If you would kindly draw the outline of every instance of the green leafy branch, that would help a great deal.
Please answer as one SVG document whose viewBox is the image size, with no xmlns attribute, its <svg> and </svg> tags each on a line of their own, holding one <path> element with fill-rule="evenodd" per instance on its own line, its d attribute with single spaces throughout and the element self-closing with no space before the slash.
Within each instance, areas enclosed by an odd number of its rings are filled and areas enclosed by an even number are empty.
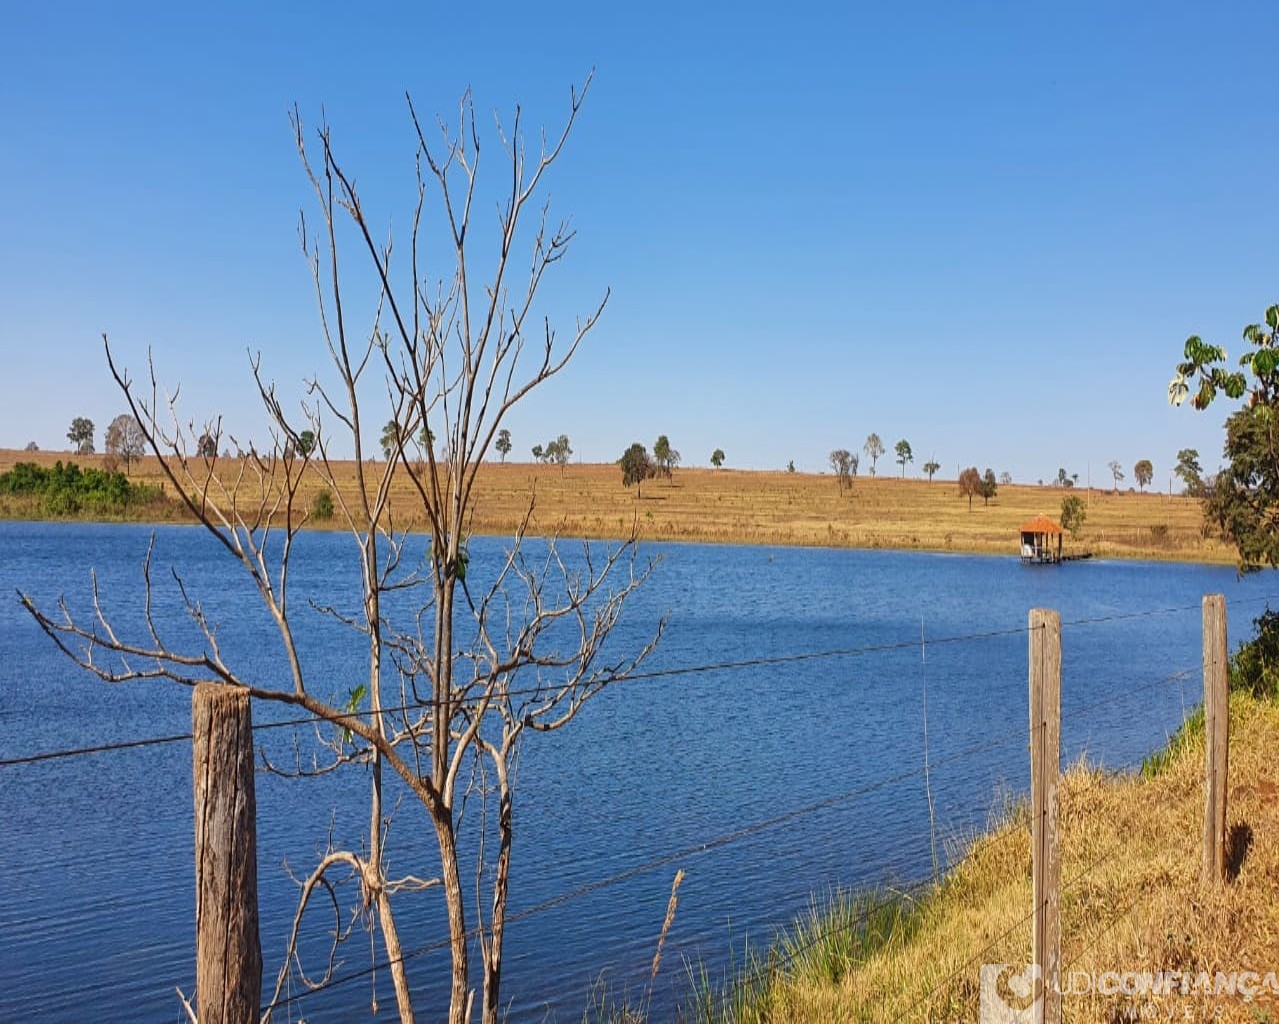
<svg viewBox="0 0 1279 1024">
<path fill-rule="evenodd" d="M 1206 409 L 1220 392 L 1232 399 L 1240 399 L 1250 390 L 1249 406 L 1268 405 L 1279 400 L 1279 303 L 1266 309 L 1265 324 L 1251 324 L 1242 331 L 1243 339 L 1253 347 L 1241 357 L 1238 365 L 1251 373 L 1253 381 L 1250 388 L 1247 373 L 1226 369 L 1227 355 L 1223 347 L 1206 343 L 1197 335 L 1190 336 L 1185 344 L 1183 361 L 1176 365 L 1176 374 L 1168 388 L 1169 402 L 1179 407 L 1195 388 L 1190 404 L 1197 410 Z"/>
</svg>

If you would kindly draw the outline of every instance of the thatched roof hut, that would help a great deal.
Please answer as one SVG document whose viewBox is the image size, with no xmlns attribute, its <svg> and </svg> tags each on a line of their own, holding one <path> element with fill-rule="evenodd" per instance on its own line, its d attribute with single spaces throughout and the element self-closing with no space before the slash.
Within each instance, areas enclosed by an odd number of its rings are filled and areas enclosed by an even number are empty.
<svg viewBox="0 0 1279 1024">
<path fill-rule="evenodd" d="M 1042 513 L 1022 525 L 1020 532 L 1021 540 L 1021 560 L 1023 564 L 1056 564 L 1061 562 L 1064 531 L 1060 525 Z"/>
</svg>

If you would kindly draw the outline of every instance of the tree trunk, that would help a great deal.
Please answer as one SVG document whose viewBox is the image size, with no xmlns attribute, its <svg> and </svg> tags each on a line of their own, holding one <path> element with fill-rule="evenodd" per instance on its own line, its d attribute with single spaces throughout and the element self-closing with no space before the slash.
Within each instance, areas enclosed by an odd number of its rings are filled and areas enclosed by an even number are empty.
<svg viewBox="0 0 1279 1024">
<path fill-rule="evenodd" d="M 376 899 L 379 922 L 382 930 L 385 948 L 390 967 L 401 1024 L 414 1024 L 415 1019 L 402 949 L 393 917 L 390 899 L 384 888 L 385 879 L 379 877 L 379 886 Z"/>
<path fill-rule="evenodd" d="M 432 747 L 432 775 L 440 800 L 440 809 L 433 819 L 441 858 L 441 874 L 449 922 L 452 974 L 448 1024 L 465 1024 L 469 1015 L 469 957 L 466 920 L 458 861 L 452 794 L 445 791 L 451 748 L 450 733 L 453 710 L 452 672 L 453 667 L 452 622 L 460 541 L 455 530 L 448 537 L 443 557 L 442 574 L 436 585 L 435 681 Z"/>
<path fill-rule="evenodd" d="M 499 781 L 500 803 L 498 824 L 500 841 L 494 885 L 490 941 L 485 966 L 482 1024 L 498 1024 L 500 1017 L 500 989 L 505 913 L 508 892 L 510 859 L 513 834 L 512 821 L 512 794 L 505 764 L 500 761 L 495 765 Z"/>
<path fill-rule="evenodd" d="M 466 1024 L 469 995 L 469 972 L 467 934 L 463 897 L 457 858 L 456 839 L 453 829 L 451 809 L 447 809 L 442 817 L 434 819 L 441 859 L 441 873 L 449 922 L 452 969 L 452 982 L 448 1020 L 449 1024 Z"/>
</svg>

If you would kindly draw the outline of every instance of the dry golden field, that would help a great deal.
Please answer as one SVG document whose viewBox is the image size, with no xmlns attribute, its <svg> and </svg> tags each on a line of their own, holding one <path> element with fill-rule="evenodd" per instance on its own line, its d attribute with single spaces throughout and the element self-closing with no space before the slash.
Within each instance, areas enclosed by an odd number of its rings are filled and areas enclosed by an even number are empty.
<svg viewBox="0 0 1279 1024">
<path fill-rule="evenodd" d="M 1217 538 L 1203 538 L 1200 503 L 1186 497 L 1083 489 L 1067 492 L 1051 487 L 1004 485 L 989 506 L 959 498 L 956 481 L 861 477 L 841 496 L 833 475 L 738 470 L 680 469 L 671 480 L 646 481 L 640 494 L 622 485 L 620 470 L 613 465 L 577 464 L 564 467 L 513 463 L 485 465 L 479 478 L 474 531 L 489 534 L 511 534 L 533 500 L 533 533 L 596 538 L 621 538 L 634 528 L 641 538 L 650 540 L 959 551 L 1015 554 L 1019 524 L 1041 511 L 1056 519 L 1065 493 L 1076 493 L 1088 503 L 1087 519 L 1079 541 L 1066 537 L 1066 553 L 1091 552 L 1099 556 L 1230 562 L 1234 552 Z M 57 459 L 101 466 L 102 456 L 76 457 L 65 453 L 0 450 L 0 472 L 23 460 L 51 464 Z M 398 527 L 414 519 L 414 494 L 406 478 L 393 490 L 392 505 Z M 160 484 L 159 467 L 153 458 L 133 465 L 134 481 Z M 336 465 L 341 489 L 354 486 L 354 462 Z M 303 485 L 304 506 L 322 485 L 316 476 Z M 0 515 L 21 515 L 21 509 L 0 504 Z M 368 463 L 370 471 L 381 472 L 384 463 Z"/>
</svg>

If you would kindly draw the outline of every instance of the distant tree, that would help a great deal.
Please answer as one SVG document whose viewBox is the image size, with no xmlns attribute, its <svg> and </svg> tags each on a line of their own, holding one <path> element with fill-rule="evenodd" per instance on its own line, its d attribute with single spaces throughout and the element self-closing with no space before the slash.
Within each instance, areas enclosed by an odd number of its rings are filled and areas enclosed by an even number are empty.
<svg viewBox="0 0 1279 1024">
<path fill-rule="evenodd" d="M 207 431 L 206 431 L 199 436 L 197 443 L 197 455 L 202 458 L 207 459 L 214 459 L 217 455 L 217 439 Z"/>
<path fill-rule="evenodd" d="M 973 497 L 982 495 L 982 478 L 976 467 L 968 467 L 961 472 L 958 480 L 960 497 L 968 497 L 969 510 L 971 511 Z"/>
<path fill-rule="evenodd" d="M 312 453 L 315 449 L 316 441 L 316 436 L 313 430 L 308 429 L 300 432 L 298 436 L 297 451 L 305 458 L 309 458 Z"/>
<path fill-rule="evenodd" d="M 1084 500 L 1077 496 L 1071 495 L 1063 498 L 1061 508 L 1061 524 L 1076 540 L 1080 535 L 1083 524 L 1087 515 L 1087 511 Z"/>
<path fill-rule="evenodd" d="M 993 469 L 987 468 L 981 482 L 980 493 L 983 498 L 984 506 L 988 506 L 989 500 L 997 495 L 998 485 Z"/>
<path fill-rule="evenodd" d="M 541 462 L 545 461 L 544 449 L 541 444 L 532 446 L 531 453 L 536 462 Z"/>
<path fill-rule="evenodd" d="M 569 461 L 573 452 L 567 435 L 562 434 L 547 444 L 543 450 L 545 461 L 559 465 L 562 471 Z"/>
<path fill-rule="evenodd" d="M 424 425 L 419 431 L 416 439 L 416 443 L 423 456 L 434 449 L 435 440 L 435 436 L 432 429 Z"/>
<path fill-rule="evenodd" d="M 913 461 L 913 454 L 910 443 L 905 439 L 901 439 L 895 444 L 896 462 L 902 467 L 902 476 L 904 480 L 905 469 L 907 464 Z"/>
<path fill-rule="evenodd" d="M 85 417 L 75 417 L 71 423 L 67 435 L 68 439 L 72 444 L 76 453 L 82 455 L 94 453 L 94 437 L 95 427 L 93 421 Z"/>
<path fill-rule="evenodd" d="M 829 452 L 829 462 L 837 477 L 837 482 L 840 493 L 842 494 L 846 486 L 849 486 L 851 473 L 852 453 L 845 449 L 839 449 Z"/>
<path fill-rule="evenodd" d="M 658 471 L 667 478 L 671 479 L 673 469 L 681 460 L 680 453 L 672 447 L 667 436 L 663 434 L 659 436 L 654 445 L 653 455 Z"/>
<path fill-rule="evenodd" d="M 1150 484 L 1153 478 L 1153 466 L 1150 460 L 1142 459 L 1135 464 L 1133 470 L 1134 476 L 1140 488 L 1144 493 L 1144 488 Z"/>
<path fill-rule="evenodd" d="M 499 432 L 496 440 L 494 446 L 501 456 L 501 460 L 504 464 L 507 455 L 513 449 L 510 432 L 508 428 L 502 428 Z"/>
<path fill-rule="evenodd" d="M 923 465 L 923 469 L 927 476 L 930 483 L 932 482 L 934 474 L 941 469 L 941 464 L 934 459 L 931 459 Z"/>
<path fill-rule="evenodd" d="M 712 454 L 710 461 L 713 467 L 717 469 L 722 467 L 725 460 L 725 454 L 723 450 L 717 447 Z"/>
<path fill-rule="evenodd" d="M 850 476 L 855 479 L 858 475 L 859 463 L 859 456 L 856 452 L 852 452 L 850 460 Z"/>
<path fill-rule="evenodd" d="M 1114 481 L 1112 492 L 1117 492 L 1118 483 L 1125 478 L 1122 470 L 1121 465 L 1118 460 L 1112 460 L 1107 464 L 1110 470 Z"/>
<path fill-rule="evenodd" d="M 636 442 L 629 447 L 618 462 L 623 474 L 623 483 L 627 488 L 635 484 L 637 491 L 637 498 L 642 496 L 642 482 L 655 476 L 656 467 L 647 450 L 642 444 Z"/>
<path fill-rule="evenodd" d="M 796 472 L 795 464 L 793 460 L 789 460 L 787 466 L 787 472 L 792 474 Z"/>
<path fill-rule="evenodd" d="M 1177 455 L 1177 463 L 1174 473 L 1183 480 L 1187 494 L 1198 495 L 1202 489 L 1202 470 L 1199 460 L 1199 454 L 1195 448 L 1180 449 Z"/>
<path fill-rule="evenodd" d="M 876 476 L 876 464 L 877 460 L 886 450 L 882 441 L 877 433 L 872 432 L 868 437 L 863 447 L 864 452 L 871 458 L 871 465 L 870 472 L 872 476 Z"/>
<path fill-rule="evenodd" d="M 396 420 L 392 419 L 385 424 L 380 437 L 380 445 L 385 459 L 390 462 L 398 453 L 400 446 L 400 428 Z"/>
<path fill-rule="evenodd" d="M 1059 468 L 1057 477 L 1053 485 L 1068 489 L 1074 487 L 1074 480 L 1065 468 Z"/>
<path fill-rule="evenodd" d="M 39 445 L 34 441 L 29 441 L 25 447 L 24 451 L 29 452 L 39 452 Z"/>
<path fill-rule="evenodd" d="M 1011 485 L 1013 482 L 1013 477 L 1009 471 L 1003 471 L 1000 475 L 999 481 L 1001 485 Z"/>
<path fill-rule="evenodd" d="M 131 463 L 143 454 L 147 441 L 146 436 L 136 418 L 129 414 L 120 414 L 113 419 L 107 429 L 104 439 L 104 448 L 108 455 L 112 455 L 125 461 L 126 473 L 131 472 Z"/>
</svg>

